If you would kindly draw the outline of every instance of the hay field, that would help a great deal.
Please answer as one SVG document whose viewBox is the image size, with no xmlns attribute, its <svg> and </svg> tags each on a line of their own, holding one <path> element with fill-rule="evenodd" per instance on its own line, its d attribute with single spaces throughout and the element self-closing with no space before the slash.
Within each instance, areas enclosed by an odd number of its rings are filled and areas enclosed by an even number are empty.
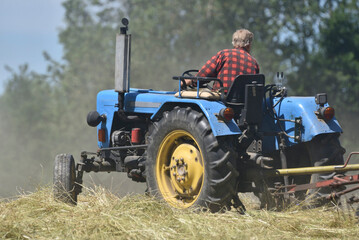
<svg viewBox="0 0 359 240">
<path fill-rule="evenodd" d="M 305 210 L 293 208 L 283 212 L 278 212 L 259 210 L 252 207 L 246 198 L 248 208 L 247 215 L 240 215 L 235 210 L 216 214 L 205 212 L 172 209 L 164 204 L 144 195 L 127 196 L 120 198 L 102 188 L 88 189 L 79 196 L 79 202 L 76 208 L 53 200 L 50 186 L 38 190 L 34 193 L 21 195 L 18 199 L 8 200 L 3 198 L 0 202 L 0 239 L 136 239 L 271 239 L 356 239 L 359 235 L 358 221 L 354 216 L 353 212 L 340 209 L 336 207 L 327 207 Z"/>
</svg>

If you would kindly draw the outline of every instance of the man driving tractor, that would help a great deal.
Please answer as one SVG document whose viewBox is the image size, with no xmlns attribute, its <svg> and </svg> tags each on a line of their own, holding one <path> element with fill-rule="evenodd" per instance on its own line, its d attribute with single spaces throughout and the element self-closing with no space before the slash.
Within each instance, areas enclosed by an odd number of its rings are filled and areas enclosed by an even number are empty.
<svg viewBox="0 0 359 240">
<path fill-rule="evenodd" d="M 197 74 L 198 77 L 214 77 L 222 80 L 225 93 L 226 93 L 232 84 L 236 76 L 246 74 L 259 74 L 259 66 L 255 58 L 250 55 L 252 44 L 254 34 L 246 29 L 240 29 L 233 33 L 232 42 L 234 49 L 225 49 L 220 51 L 210 59 L 206 63 L 199 71 Z M 190 79 L 186 80 L 186 85 L 195 86 L 196 82 Z M 215 83 L 215 88 L 220 88 Z"/>
</svg>

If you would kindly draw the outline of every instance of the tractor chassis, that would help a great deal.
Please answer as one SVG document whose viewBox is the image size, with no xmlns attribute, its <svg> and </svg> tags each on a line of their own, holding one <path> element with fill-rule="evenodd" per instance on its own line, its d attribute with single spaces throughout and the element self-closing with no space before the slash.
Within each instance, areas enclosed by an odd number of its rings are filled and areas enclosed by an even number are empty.
<svg viewBox="0 0 359 240">
<path fill-rule="evenodd" d="M 75 192 L 78 194 L 82 192 L 83 176 L 84 172 L 124 172 L 129 169 L 128 176 L 135 181 L 140 182 L 144 182 L 145 180 L 141 173 L 137 168 L 141 167 L 139 163 L 142 160 L 140 156 L 130 156 L 130 161 L 124 162 L 120 161 L 118 157 L 113 155 L 113 151 L 129 150 L 140 149 L 146 149 L 148 145 L 134 145 L 130 146 L 125 146 L 105 148 L 100 149 L 96 152 L 89 152 L 85 151 L 81 152 L 81 157 L 80 161 L 76 165 L 76 169 Z M 137 179 L 135 179 L 137 171 L 138 173 Z"/>
</svg>

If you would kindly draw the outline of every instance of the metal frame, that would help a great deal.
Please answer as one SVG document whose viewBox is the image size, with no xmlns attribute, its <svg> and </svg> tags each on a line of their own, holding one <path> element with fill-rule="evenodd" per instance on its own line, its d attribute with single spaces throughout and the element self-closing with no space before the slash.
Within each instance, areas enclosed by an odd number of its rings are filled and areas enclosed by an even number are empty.
<svg viewBox="0 0 359 240">
<path fill-rule="evenodd" d="M 305 191 L 311 189 L 315 189 L 319 188 L 328 187 L 332 188 L 332 193 L 325 196 L 326 200 L 335 199 L 343 195 L 354 191 L 359 189 L 359 186 L 337 192 L 335 190 L 342 186 L 355 184 L 359 184 L 359 174 L 346 176 L 338 174 L 333 177 L 333 179 L 321 181 L 314 183 L 295 185 L 297 184 L 287 185 L 281 185 L 275 186 L 274 192 L 272 192 L 272 195 L 277 196 L 281 196 L 301 191 Z M 333 172 L 340 173 L 348 171 L 352 171 L 359 170 L 359 164 L 348 164 L 350 160 L 353 155 L 359 155 L 359 152 L 351 152 L 348 156 L 344 164 L 340 166 L 333 166 L 311 167 L 300 168 L 284 169 L 279 169 L 267 171 L 264 173 L 267 177 L 284 176 L 304 175 L 308 175 L 316 173 L 328 173 Z"/>
</svg>

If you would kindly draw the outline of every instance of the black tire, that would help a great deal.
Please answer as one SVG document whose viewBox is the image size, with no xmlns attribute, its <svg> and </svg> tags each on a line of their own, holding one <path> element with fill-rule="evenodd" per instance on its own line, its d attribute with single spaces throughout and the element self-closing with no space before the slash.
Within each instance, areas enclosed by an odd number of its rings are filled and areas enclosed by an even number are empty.
<svg viewBox="0 0 359 240">
<path fill-rule="evenodd" d="M 285 150 L 288 168 L 294 168 L 318 166 L 339 165 L 343 165 L 344 161 L 343 156 L 345 149 L 341 147 L 339 140 L 339 134 L 323 134 L 317 136 L 308 142 L 298 144 L 288 148 Z M 308 206 L 312 207 L 321 206 L 329 202 L 323 197 L 332 192 L 328 186 L 327 188 L 315 189 L 311 189 L 307 191 L 301 191 L 297 192 L 293 195 L 290 195 L 290 203 L 299 203 L 307 199 L 308 201 Z M 260 198 L 261 204 L 261 208 L 274 209 L 280 209 L 287 206 L 289 203 L 285 203 L 280 199 L 274 199 L 267 190 L 268 187 L 274 188 L 274 182 L 283 182 L 283 177 L 278 177 L 278 178 L 267 180 L 267 182 L 257 184 L 261 187 L 261 191 L 256 195 Z M 325 180 L 332 179 L 336 173 L 326 173 L 324 174 L 316 174 L 308 175 L 290 176 L 289 179 L 290 184 L 298 184 L 296 185 L 314 183 Z M 281 168 L 279 153 L 278 151 L 271 155 L 277 164 L 274 168 Z"/>
<path fill-rule="evenodd" d="M 56 199 L 66 203 L 73 204 L 77 204 L 77 193 L 75 190 L 75 178 L 76 180 L 75 162 L 73 156 L 69 154 L 60 154 L 56 156 L 54 165 L 53 180 L 54 187 L 53 188 L 55 200 Z"/>
<path fill-rule="evenodd" d="M 311 166 L 318 166 L 339 165 L 343 165 L 344 161 L 343 154 L 345 153 L 345 149 L 340 145 L 339 134 L 324 134 L 317 136 L 311 141 L 306 144 L 307 149 L 311 162 Z M 334 171 L 333 173 L 317 174 L 312 174 L 311 176 L 310 183 L 332 179 L 336 173 Z M 319 197 L 326 195 L 331 193 L 331 189 L 329 187 L 325 188 L 315 189 L 308 190 L 307 194 L 310 195 L 315 194 Z"/>
<path fill-rule="evenodd" d="M 238 172 L 236 168 L 237 153 L 234 150 L 234 138 L 227 137 L 223 139 L 218 139 L 214 136 L 207 120 L 203 114 L 189 108 L 181 108 L 177 107 L 169 112 L 165 112 L 161 120 L 154 123 L 148 137 L 148 157 L 146 161 L 146 179 L 149 193 L 163 199 L 170 205 L 177 208 L 190 208 L 203 207 L 213 212 L 216 212 L 231 205 L 231 201 L 237 193 L 236 189 L 238 176 Z M 187 171 L 187 175 L 182 173 Z"/>
</svg>

